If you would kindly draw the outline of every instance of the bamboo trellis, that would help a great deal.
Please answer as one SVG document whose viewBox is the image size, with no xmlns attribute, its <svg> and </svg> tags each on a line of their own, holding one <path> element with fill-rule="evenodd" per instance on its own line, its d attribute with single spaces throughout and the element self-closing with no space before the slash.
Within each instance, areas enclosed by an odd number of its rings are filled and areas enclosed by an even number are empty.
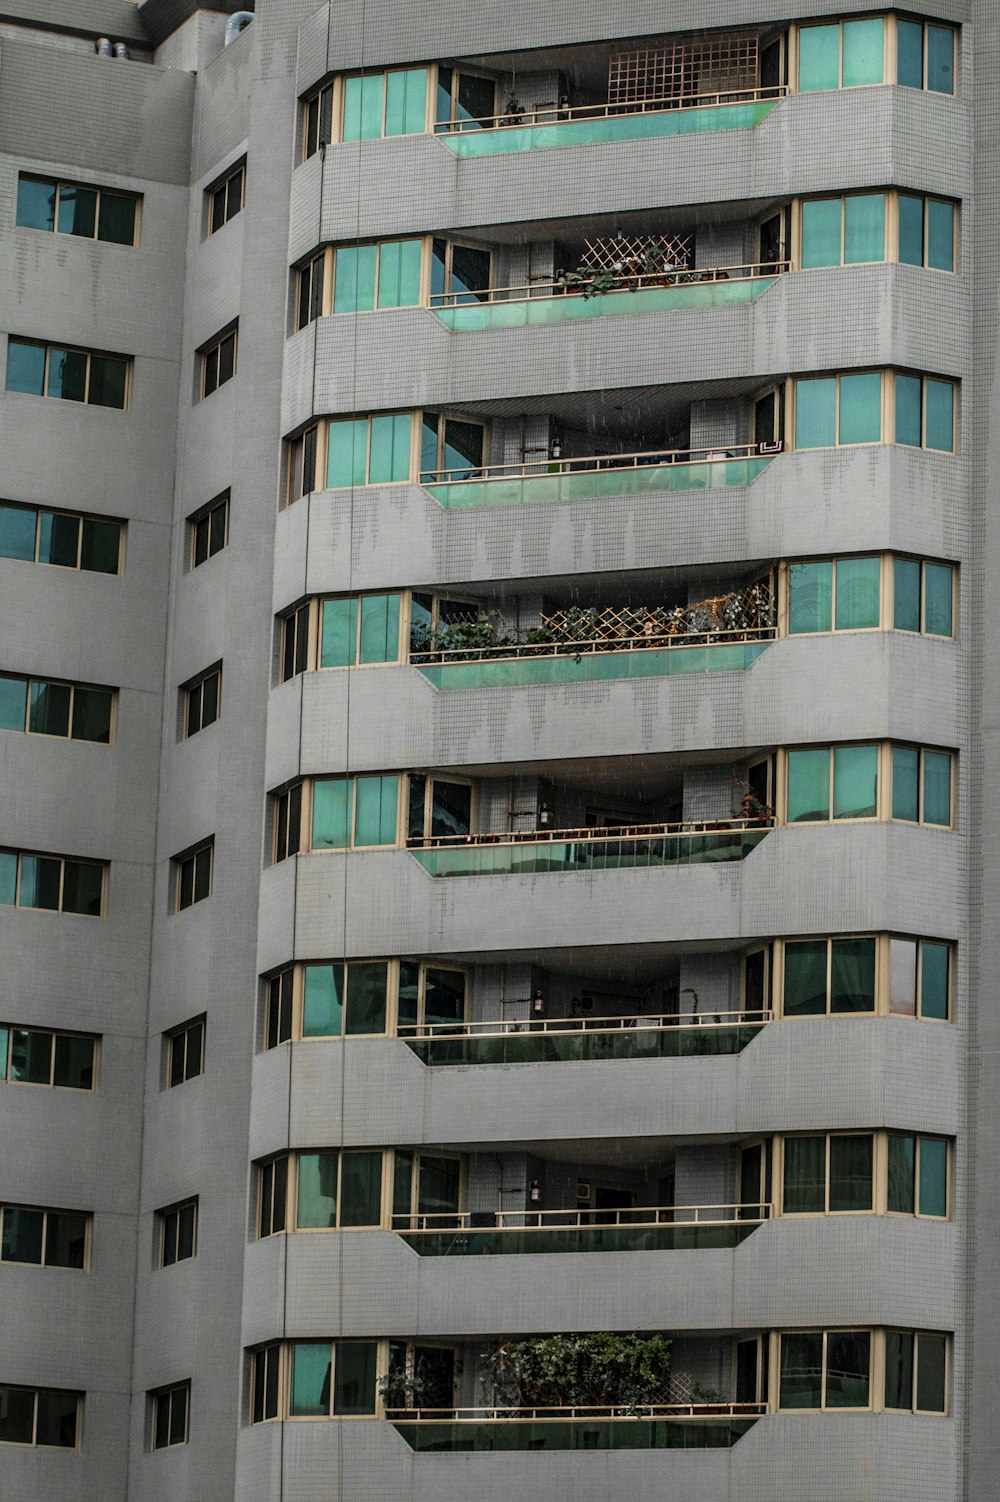
<svg viewBox="0 0 1000 1502">
<path fill-rule="evenodd" d="M 757 88 L 759 76 L 759 40 L 757 35 L 743 33 L 717 38 L 693 39 L 663 39 L 637 49 L 612 53 L 609 63 L 608 99 L 610 104 L 629 104 L 709 93 L 723 93 Z"/>
<path fill-rule="evenodd" d="M 597 272 L 608 270 L 620 273 L 656 274 L 665 267 L 687 269 L 694 264 L 694 234 L 689 232 L 678 232 L 673 234 L 626 236 L 588 240 L 579 267 L 580 272 Z"/>
</svg>

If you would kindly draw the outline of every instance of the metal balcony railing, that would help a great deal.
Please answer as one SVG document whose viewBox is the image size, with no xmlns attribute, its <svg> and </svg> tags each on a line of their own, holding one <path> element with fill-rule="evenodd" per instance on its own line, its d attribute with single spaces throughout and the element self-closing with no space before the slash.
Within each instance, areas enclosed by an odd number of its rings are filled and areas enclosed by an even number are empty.
<svg viewBox="0 0 1000 1502">
<path fill-rule="evenodd" d="M 685 633 L 664 631 L 643 632 L 615 639 L 605 637 L 543 643 L 513 643 L 483 647 L 438 648 L 423 650 L 411 650 L 407 661 L 414 665 L 446 664 L 461 661 L 497 662 L 506 660 L 568 656 L 578 658 L 585 655 L 644 650 L 659 650 L 697 646 L 711 646 L 775 640 L 777 633 L 776 625 L 771 624 L 730 629 L 704 629 Z"/>
<path fill-rule="evenodd" d="M 590 121 L 675 110 L 685 110 L 778 100 L 786 96 L 788 89 L 783 84 L 714 92 L 696 92 L 649 98 L 637 101 L 565 106 L 549 103 L 515 111 L 480 117 L 458 117 L 436 122 L 435 133 L 442 134 L 532 126 L 554 126 L 574 121 Z"/>
<path fill-rule="evenodd" d="M 767 1413 L 767 1403 L 716 1402 L 697 1404 L 637 1404 L 549 1407 L 525 1407 L 385 1408 L 385 1415 L 389 1421 L 426 1424 L 505 1423 L 564 1421 L 605 1421 L 665 1419 L 759 1418 Z"/>
<path fill-rule="evenodd" d="M 772 1021 L 775 1014 L 770 1010 L 719 1013 L 639 1014 L 626 1016 L 600 1017 L 589 1016 L 529 1019 L 493 1019 L 481 1021 L 450 1022 L 397 1025 L 397 1036 L 413 1040 L 464 1037 L 494 1038 L 516 1034 L 563 1034 L 567 1032 L 608 1033 L 670 1029 L 698 1029 L 741 1026 L 757 1026 Z"/>
<path fill-rule="evenodd" d="M 744 459 L 771 458 L 783 451 L 781 440 L 771 443 L 736 444 L 685 450 L 654 450 L 579 456 L 552 456 L 548 459 L 499 464 L 468 464 L 462 467 L 420 471 L 419 483 L 439 485 L 466 483 L 470 481 L 506 481 L 544 476 L 591 473 L 612 470 L 629 470 L 671 465 L 710 464 Z"/>
<path fill-rule="evenodd" d="M 791 263 L 787 260 L 714 268 L 668 267 L 653 273 L 615 273 L 613 285 L 603 285 L 604 272 L 583 273 L 581 280 L 571 282 L 557 278 L 486 289 L 430 293 L 431 308 L 446 308 L 532 299 L 576 297 L 594 298 L 612 296 L 618 292 L 647 290 L 657 288 L 692 287 L 731 280 L 740 281 L 774 277 L 788 271 Z M 595 278 L 599 279 L 597 287 L 593 286 Z"/>
<path fill-rule="evenodd" d="M 771 1216 L 770 1203 L 612 1208 L 603 1209 L 537 1209 L 393 1214 L 392 1230 L 413 1235 L 446 1231 L 472 1231 L 489 1229 L 501 1232 L 528 1231 L 535 1233 L 564 1229 L 603 1230 L 610 1228 L 629 1227 L 651 1228 L 667 1225 L 729 1225 L 735 1222 L 762 1223 Z"/>
</svg>

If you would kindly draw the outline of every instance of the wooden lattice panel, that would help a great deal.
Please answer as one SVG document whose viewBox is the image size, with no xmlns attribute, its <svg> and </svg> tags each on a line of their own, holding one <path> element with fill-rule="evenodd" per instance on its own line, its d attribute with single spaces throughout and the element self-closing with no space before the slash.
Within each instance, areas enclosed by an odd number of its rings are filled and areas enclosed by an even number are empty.
<svg viewBox="0 0 1000 1502">
<path fill-rule="evenodd" d="M 694 234 L 679 232 L 660 236 L 623 236 L 619 238 L 602 238 L 587 242 L 579 267 L 581 271 L 595 272 L 608 270 L 655 274 L 666 265 L 672 268 L 688 268 L 693 264 L 694 250 Z"/>
<path fill-rule="evenodd" d="M 608 100 L 612 104 L 627 104 L 705 94 L 734 92 L 757 87 L 759 76 L 759 42 L 756 34 L 731 35 L 725 37 L 688 40 L 663 39 L 640 49 L 612 53 L 609 64 Z"/>
<path fill-rule="evenodd" d="M 612 642 L 649 635 L 653 637 L 761 630 L 774 624 L 773 597 L 769 582 L 761 581 L 746 588 L 684 606 L 643 608 L 633 607 L 589 611 L 574 607 L 541 618 L 543 626 L 553 633 L 555 639 L 567 642 L 600 641 Z"/>
</svg>

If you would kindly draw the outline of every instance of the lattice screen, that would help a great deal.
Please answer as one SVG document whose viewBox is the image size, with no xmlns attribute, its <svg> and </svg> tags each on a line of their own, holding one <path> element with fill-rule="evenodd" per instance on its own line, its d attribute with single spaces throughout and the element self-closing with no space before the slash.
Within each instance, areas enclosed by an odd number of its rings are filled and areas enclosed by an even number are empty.
<svg viewBox="0 0 1000 1502">
<path fill-rule="evenodd" d="M 582 271 L 619 270 L 638 273 L 655 274 L 665 266 L 687 268 L 693 264 L 694 252 L 694 234 L 679 232 L 671 235 L 649 236 L 623 236 L 619 238 L 605 238 L 588 241 L 578 269 Z"/>
<path fill-rule="evenodd" d="M 774 625 L 774 605 L 772 592 L 768 581 L 760 581 L 746 588 L 688 605 L 671 608 L 658 606 L 647 609 L 632 607 L 587 611 L 575 606 L 540 619 L 556 640 L 568 643 L 588 641 L 616 641 L 639 638 L 649 635 L 654 638 L 703 633 L 757 631 Z"/>
<path fill-rule="evenodd" d="M 640 49 L 613 53 L 609 65 L 608 103 L 622 104 L 703 94 L 734 92 L 757 87 L 759 78 L 759 41 L 756 34 L 738 34 L 719 38 L 684 40 L 664 39 Z"/>
</svg>

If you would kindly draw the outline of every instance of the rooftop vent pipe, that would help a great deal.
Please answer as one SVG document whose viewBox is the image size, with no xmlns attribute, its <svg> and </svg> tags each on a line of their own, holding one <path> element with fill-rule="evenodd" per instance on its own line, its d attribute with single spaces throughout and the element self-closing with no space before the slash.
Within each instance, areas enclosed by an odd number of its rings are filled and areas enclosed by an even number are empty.
<svg viewBox="0 0 1000 1502">
<path fill-rule="evenodd" d="M 111 39 L 102 36 L 95 44 L 95 50 L 98 56 L 106 58 L 113 58 L 113 49 Z"/>
<path fill-rule="evenodd" d="M 230 45 L 254 19 L 254 13 L 249 11 L 238 11 L 231 15 L 226 24 L 224 42 L 225 47 Z"/>
<path fill-rule="evenodd" d="M 113 50 L 113 55 L 116 60 L 128 60 L 130 56 L 127 45 L 123 42 L 118 42 L 114 43 Z"/>
</svg>

